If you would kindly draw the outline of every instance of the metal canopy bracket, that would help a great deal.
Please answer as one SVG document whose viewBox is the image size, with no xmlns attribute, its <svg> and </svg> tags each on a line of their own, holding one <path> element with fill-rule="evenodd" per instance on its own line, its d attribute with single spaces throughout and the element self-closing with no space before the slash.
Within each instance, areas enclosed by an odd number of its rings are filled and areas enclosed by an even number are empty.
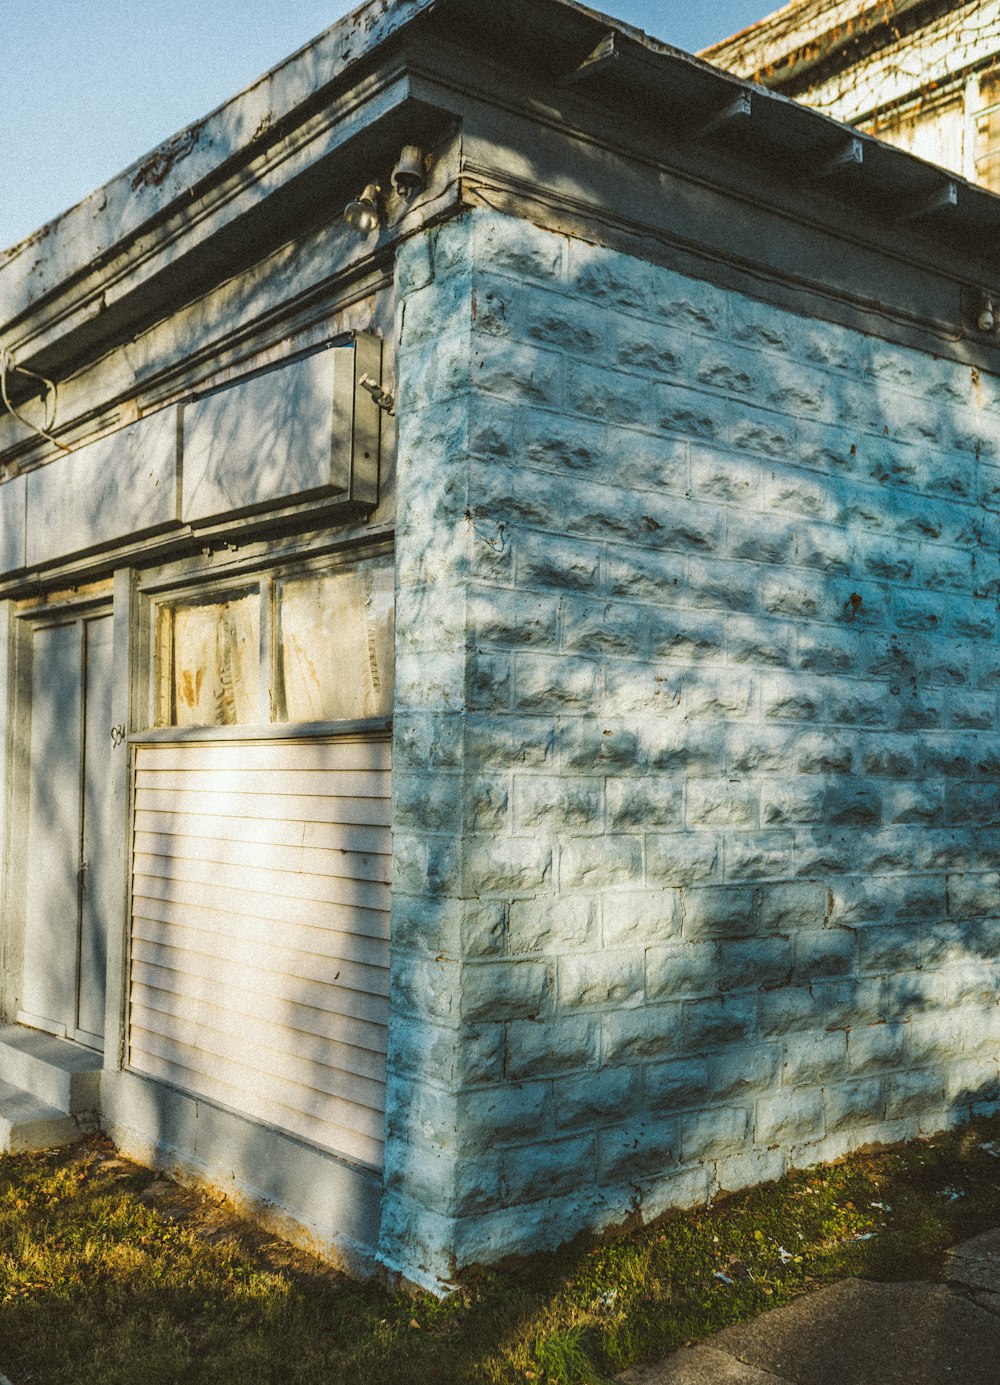
<svg viewBox="0 0 1000 1385">
<path fill-rule="evenodd" d="M 749 119 L 752 113 L 752 93 L 748 90 L 741 90 L 733 100 L 728 103 L 718 112 L 696 128 L 695 137 L 701 139 L 709 138 Z"/>
<path fill-rule="evenodd" d="M 617 63 L 621 55 L 621 35 L 614 31 L 609 31 L 601 39 L 584 61 L 564 76 L 560 84 L 565 86 L 586 80 L 605 71 Z"/>
<path fill-rule="evenodd" d="M 811 171 L 811 178 L 818 181 L 844 174 L 855 172 L 862 167 L 864 160 L 864 146 L 861 138 L 851 137 L 841 146 L 833 156 L 819 163 L 817 167 Z"/>
<path fill-rule="evenodd" d="M 948 179 L 928 195 L 904 208 L 898 213 L 896 220 L 900 222 L 908 222 L 933 216 L 957 208 L 958 204 L 958 188 L 955 181 Z"/>
</svg>

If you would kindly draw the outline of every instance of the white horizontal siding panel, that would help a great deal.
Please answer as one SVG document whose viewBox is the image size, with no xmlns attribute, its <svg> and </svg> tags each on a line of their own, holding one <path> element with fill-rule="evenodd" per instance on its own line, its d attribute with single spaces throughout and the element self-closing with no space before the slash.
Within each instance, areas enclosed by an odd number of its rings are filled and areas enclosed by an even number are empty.
<svg viewBox="0 0 1000 1385">
<path fill-rule="evenodd" d="M 137 818 L 135 838 L 137 849 L 153 854 L 181 854 L 185 859 L 214 861 L 219 864 L 259 865 L 264 861 L 280 869 L 289 870 L 290 848 L 301 846 L 304 824 L 294 824 L 296 830 L 288 832 L 280 842 L 245 840 L 240 836 L 212 837 L 198 830 L 197 822 L 209 822 L 218 829 L 218 820 L 205 818 L 173 820 L 170 814 L 151 822 L 155 815 L 144 814 L 141 823 Z M 318 873 L 326 863 L 319 857 L 310 859 L 308 852 L 312 850 L 346 851 L 391 857 L 391 831 L 385 827 L 368 827 L 358 824 L 333 824 L 331 828 L 331 845 L 324 848 L 303 848 L 300 860 Z M 267 852 L 269 847 L 276 848 L 272 853 Z"/>
<path fill-rule="evenodd" d="M 391 821 L 391 806 L 389 793 L 379 793 L 366 798 L 359 795 L 336 797 L 219 794 L 207 794 L 156 788 L 144 788 L 139 800 L 143 810 L 183 814 L 195 812 L 217 818 L 236 818 L 265 819 L 281 823 L 353 823 L 390 826 Z"/>
<path fill-rule="evenodd" d="M 185 952 L 135 935 L 133 939 L 133 960 L 145 965 L 158 967 L 203 981 L 217 988 L 224 982 L 231 990 L 244 992 L 249 996 L 269 993 L 267 989 L 274 986 L 274 973 L 265 967 L 257 968 L 201 953 Z M 295 977 L 283 991 L 293 997 L 293 1003 L 324 1009 L 348 1019 L 356 1019 L 386 1029 L 388 1020 L 388 1001 L 386 997 L 349 989 L 336 983 L 336 963 L 330 965 L 331 976 L 314 979 Z"/>
<path fill-rule="evenodd" d="M 199 1030 L 194 1036 L 196 1043 L 186 1043 L 183 1028 L 158 1015 L 145 1013 L 136 1020 L 136 1030 L 147 1036 L 150 1055 L 177 1064 L 180 1059 L 203 1084 L 207 1077 L 238 1092 L 242 1091 L 264 1105 L 270 1104 L 312 1119 L 326 1119 L 339 1128 L 353 1131 L 372 1140 L 382 1140 L 384 1121 L 382 1112 L 324 1091 L 309 1082 L 297 1082 L 294 1076 L 273 1069 L 268 1071 L 232 1058 L 226 1045 L 209 1031 Z M 139 1019 L 151 1019 L 155 1027 L 144 1028 Z M 274 1061 L 274 1056 L 268 1052 L 261 1060 Z M 384 1095 L 379 1099 L 384 1108 Z"/>
<path fill-rule="evenodd" d="M 264 1123 L 376 1168 L 382 1168 L 384 1140 L 339 1126 L 331 1110 L 306 1113 L 284 1104 L 246 1084 L 233 1086 L 220 1079 L 213 1069 L 210 1057 L 195 1049 L 183 1049 L 174 1042 L 136 1028 L 136 1035 L 142 1042 L 137 1047 L 139 1057 L 131 1063 L 132 1069 L 154 1079 L 162 1080 Z"/>
<path fill-rule="evenodd" d="M 389 742 L 385 739 L 222 744 L 198 741 L 135 748 L 129 1067 L 380 1168 L 383 1141 L 391 879 L 391 783 Z"/>
<path fill-rule="evenodd" d="M 227 1005 L 231 1013 L 270 1024 L 281 1025 L 308 1035 L 315 1035 L 337 1047 L 339 1056 L 333 1065 L 384 1079 L 385 1069 L 386 1034 L 384 1023 L 369 1022 L 345 1016 L 296 1000 L 271 995 L 260 990 L 244 991 L 234 986 L 227 991 Z M 147 961 L 143 983 L 146 1002 L 153 1008 L 191 1017 L 190 1007 L 201 1005 L 219 1006 L 218 984 L 186 971 L 175 971 Z"/>
<path fill-rule="evenodd" d="M 254 948 L 270 948 L 269 963 L 287 965 L 290 975 L 300 974 L 301 968 L 315 968 L 318 959 L 361 964 L 381 973 L 386 969 L 386 939 L 350 931 L 350 910 L 342 910 L 341 928 L 304 926 L 275 920 L 206 909 L 193 910 L 182 904 L 163 909 L 147 907 L 152 901 L 136 896 L 135 919 L 145 924 L 139 931 L 154 940 L 183 949 L 204 951 L 211 945 L 213 955 L 218 955 L 216 943 L 209 944 L 206 939 L 229 939 L 231 946 L 225 955 L 235 961 L 244 956 L 252 960 Z M 384 993 L 380 985 L 370 993 Z M 302 955 L 293 961 L 292 953 Z"/>
<path fill-rule="evenodd" d="M 139 807 L 137 803 L 134 815 L 134 831 L 196 838 L 217 844 L 280 845 L 297 846 L 304 841 L 306 823 L 286 820 L 278 821 L 238 817 L 223 818 L 197 813 L 186 814 L 154 811 Z"/>
<path fill-rule="evenodd" d="M 385 1081 L 337 1067 L 321 1058 L 314 1058 L 308 1050 L 318 1051 L 317 1041 L 310 1036 L 282 1036 L 281 1031 L 261 1026 L 256 1037 L 249 1035 L 245 1023 L 225 1012 L 202 1013 L 196 1021 L 149 1006 L 133 996 L 132 1005 L 135 1026 L 215 1058 L 213 1073 L 233 1086 L 232 1075 L 241 1070 L 248 1085 L 294 1107 L 313 1112 L 329 1098 L 345 1102 L 348 1108 L 341 1112 L 341 1123 L 381 1138 L 383 1123 Z M 324 1045 L 326 1057 L 336 1056 L 332 1046 Z"/>
<path fill-rule="evenodd" d="M 266 917 L 308 924 L 316 921 L 324 903 L 337 904 L 387 911 L 391 888 L 383 883 L 330 876 L 320 880 L 312 887 L 315 893 L 323 892 L 324 900 L 307 899 L 276 893 L 258 893 L 251 902 L 249 893 L 235 886 L 217 885 L 151 876 L 144 873 L 136 875 L 136 882 L 142 884 L 141 892 L 145 897 L 182 901 L 192 905 L 244 913 L 251 911 Z"/>
<path fill-rule="evenodd" d="M 307 821 L 303 823 L 303 846 L 308 849 L 324 850 L 340 850 L 345 830 L 354 824 L 346 821 L 346 814 L 341 811 L 342 822 Z M 386 808 L 386 826 L 391 823 L 391 800 L 377 806 Z M 349 800 L 341 800 L 341 804 L 346 804 Z M 373 823 L 376 818 L 373 813 Z"/>
<path fill-rule="evenodd" d="M 361 769 L 247 771 L 194 769 L 190 770 L 141 770 L 136 777 L 137 788 L 173 789 L 183 793 L 280 797 L 288 796 L 326 798 L 389 797 L 391 792 L 390 774 L 386 771 Z M 330 819 L 335 820 L 336 805 L 330 805 Z"/>
<path fill-rule="evenodd" d="M 176 929 L 136 914 L 133 929 L 135 937 L 147 942 L 172 947 L 176 952 L 196 954 L 223 964 L 218 967 L 221 984 L 226 985 L 230 975 L 237 975 L 237 967 L 250 964 L 273 975 L 277 985 L 280 976 L 285 986 L 297 980 L 324 980 L 328 985 L 385 998 L 388 994 L 388 968 L 370 966 L 323 953 L 276 946 L 263 941 L 263 936 L 256 933 L 245 938 L 233 937 L 202 927 L 189 925 Z"/>
<path fill-rule="evenodd" d="M 391 743 L 385 738 L 365 740 L 355 739 L 320 742 L 289 741 L 266 743 L 248 742 L 244 743 L 192 742 L 170 745 L 159 744 L 140 747 L 143 770 L 233 770 L 241 772 L 257 770 L 391 770 Z"/>
<path fill-rule="evenodd" d="M 325 929 L 335 933 L 378 939 L 389 943 L 389 917 L 384 911 L 376 909 L 364 909 L 354 905 L 340 905 L 326 902 L 319 911 L 304 909 L 301 920 L 289 920 L 287 910 L 279 911 L 280 916 L 272 922 Z M 192 908 L 183 901 L 175 902 L 160 898 L 151 911 L 145 911 L 160 922 L 175 923 L 183 926 L 191 924 Z M 216 909 L 211 911 L 213 915 L 223 916 L 220 922 L 233 921 L 242 934 L 249 914 L 245 909 L 226 910 Z M 139 907 L 142 896 L 134 885 L 135 916 L 142 916 L 143 910 Z M 266 918 L 258 908 L 253 915 L 259 919 Z M 293 935 L 289 933 L 283 936 L 285 946 Z M 316 951 L 314 947 L 306 947 L 304 951 Z"/>
<path fill-rule="evenodd" d="M 275 892 L 275 881 L 282 892 L 303 898 L 325 898 L 326 892 L 320 882 L 328 878 L 343 878 L 389 884 L 391 880 L 391 855 L 347 851 L 318 852 L 314 849 L 307 855 L 302 848 L 258 849 L 255 858 L 234 863 L 214 860 L 199 849 L 189 855 L 183 839 L 171 838 L 163 841 L 155 852 L 140 851 L 143 873 L 167 879 L 206 880 L 269 893 Z"/>
</svg>

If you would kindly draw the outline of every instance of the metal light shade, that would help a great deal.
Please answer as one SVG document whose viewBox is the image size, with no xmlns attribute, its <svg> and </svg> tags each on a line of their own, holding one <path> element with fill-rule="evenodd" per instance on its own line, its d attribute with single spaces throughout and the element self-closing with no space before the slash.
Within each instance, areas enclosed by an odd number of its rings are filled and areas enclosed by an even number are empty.
<svg viewBox="0 0 1000 1385">
<path fill-rule="evenodd" d="M 344 219 L 351 229 L 361 235 L 370 235 L 379 228 L 381 217 L 378 202 L 379 190 L 376 184 L 368 184 L 357 199 L 348 204 L 344 212 Z"/>
<path fill-rule="evenodd" d="M 425 178 L 422 150 L 418 146 L 410 145 L 403 148 L 392 176 L 395 189 L 405 199 L 424 186 Z"/>
<path fill-rule="evenodd" d="M 987 288 L 979 289 L 976 313 L 976 329 L 982 333 L 993 333 L 997 323 L 997 312 L 993 292 Z"/>
</svg>

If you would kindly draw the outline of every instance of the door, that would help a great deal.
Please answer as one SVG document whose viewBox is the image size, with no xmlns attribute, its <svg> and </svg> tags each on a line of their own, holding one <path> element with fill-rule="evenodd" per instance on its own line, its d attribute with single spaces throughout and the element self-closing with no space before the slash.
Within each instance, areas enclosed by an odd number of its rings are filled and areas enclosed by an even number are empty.
<svg viewBox="0 0 1000 1385">
<path fill-rule="evenodd" d="M 110 824 L 111 798 L 110 762 L 112 617 L 98 616 L 35 629 L 32 644 L 30 769 L 23 1021 L 100 1049 L 103 1041 L 107 929 L 112 900 L 106 846 Z"/>
</svg>

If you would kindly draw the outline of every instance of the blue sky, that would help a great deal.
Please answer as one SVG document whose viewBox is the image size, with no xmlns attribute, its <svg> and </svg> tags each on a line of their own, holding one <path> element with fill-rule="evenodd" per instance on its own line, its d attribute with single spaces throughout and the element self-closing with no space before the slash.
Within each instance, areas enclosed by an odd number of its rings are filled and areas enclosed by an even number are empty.
<svg viewBox="0 0 1000 1385">
<path fill-rule="evenodd" d="M 357 0 L 176 0 L 3 0 L 3 99 L 5 126 L 0 142 L 0 248 L 11 245 L 70 206 L 179 129 L 214 108 L 353 8 Z M 682 48 L 694 52 L 756 20 L 775 6 L 750 0 L 602 0 L 590 3 Z"/>
</svg>

